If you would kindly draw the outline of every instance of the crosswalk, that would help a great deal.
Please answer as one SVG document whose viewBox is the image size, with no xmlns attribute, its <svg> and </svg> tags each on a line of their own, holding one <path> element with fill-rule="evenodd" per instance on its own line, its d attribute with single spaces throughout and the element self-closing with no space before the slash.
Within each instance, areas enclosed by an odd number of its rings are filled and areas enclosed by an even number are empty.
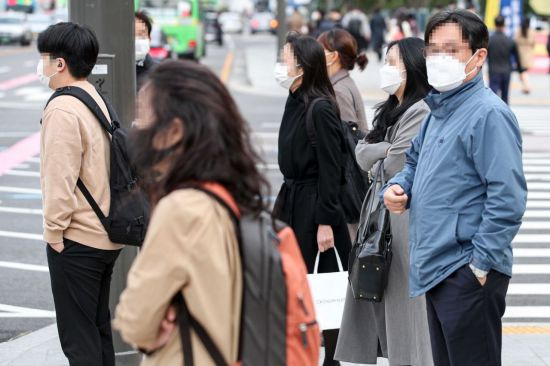
<svg viewBox="0 0 550 366">
<path fill-rule="evenodd" d="M 550 145 L 537 147 L 548 152 L 535 151 L 529 144 L 524 144 L 525 152 L 523 158 L 525 175 L 528 183 L 528 197 L 527 208 L 520 231 L 513 242 L 514 256 L 513 277 L 508 291 L 507 308 L 504 318 L 506 323 L 550 322 Z M 525 139 L 529 135 L 541 136 L 550 135 L 550 107 L 511 107 L 516 115 Z M 254 141 L 268 163 L 263 168 L 272 175 L 271 180 L 277 182 L 272 186 L 277 189 L 280 175 L 276 161 L 277 151 L 277 138 L 278 122 L 267 122 L 262 124 L 263 130 L 253 134 Z M 368 122 L 372 121 L 373 109 L 366 105 Z"/>
</svg>

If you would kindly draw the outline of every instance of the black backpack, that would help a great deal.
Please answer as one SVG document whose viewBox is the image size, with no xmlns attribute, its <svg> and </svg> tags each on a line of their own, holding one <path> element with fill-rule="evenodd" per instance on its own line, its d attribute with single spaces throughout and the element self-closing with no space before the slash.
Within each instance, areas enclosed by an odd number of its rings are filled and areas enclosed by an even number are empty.
<svg viewBox="0 0 550 366">
<path fill-rule="evenodd" d="M 359 166 L 356 160 L 355 153 L 355 148 L 359 140 L 364 138 L 365 134 L 358 129 L 358 125 L 353 122 L 342 121 L 342 129 L 345 142 L 344 153 L 344 171 L 343 184 L 341 196 L 341 202 L 345 217 L 346 223 L 353 224 L 359 222 L 361 210 L 361 206 L 369 187 L 368 179 Z M 308 104 L 306 112 L 306 126 L 308 137 L 312 146 L 315 148 L 316 144 L 316 134 L 312 116 L 314 105 L 321 100 L 329 100 L 324 98 L 316 98 Z"/>
<path fill-rule="evenodd" d="M 100 107 L 92 97 L 83 89 L 73 86 L 57 89 L 48 101 L 48 103 L 55 98 L 64 95 L 68 95 L 78 99 L 89 108 L 105 131 L 111 136 L 110 173 L 110 214 L 106 217 L 80 178 L 76 181 L 78 187 L 100 220 L 106 231 L 110 240 L 115 243 L 137 246 L 141 246 L 146 232 L 150 208 L 149 203 L 144 193 L 137 185 L 137 180 L 129 160 L 127 146 L 127 133 L 120 125 L 117 115 L 110 103 L 101 96 L 107 107 L 111 120 L 110 124 Z"/>
<path fill-rule="evenodd" d="M 351 19 L 348 24 L 347 31 L 355 37 L 357 36 L 361 36 L 362 30 L 362 21 L 359 19 Z"/>
</svg>

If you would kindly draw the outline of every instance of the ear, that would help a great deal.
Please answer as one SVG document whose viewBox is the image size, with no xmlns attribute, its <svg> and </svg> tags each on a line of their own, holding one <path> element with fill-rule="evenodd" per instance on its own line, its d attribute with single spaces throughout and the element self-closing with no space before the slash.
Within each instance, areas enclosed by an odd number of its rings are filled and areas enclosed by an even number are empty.
<svg viewBox="0 0 550 366">
<path fill-rule="evenodd" d="M 482 49 L 478 49 L 475 61 L 475 66 L 480 69 L 481 69 L 487 58 L 488 54 L 488 50 L 485 48 L 480 48 Z"/>
<path fill-rule="evenodd" d="M 56 68 L 58 73 L 63 71 L 67 69 L 66 61 L 62 58 L 57 58 L 55 61 Z"/>
<path fill-rule="evenodd" d="M 183 139 L 184 129 L 182 120 L 176 117 L 165 129 L 157 133 L 153 139 L 153 145 L 154 149 L 159 150 L 164 150 L 172 147 L 178 143 Z"/>
</svg>

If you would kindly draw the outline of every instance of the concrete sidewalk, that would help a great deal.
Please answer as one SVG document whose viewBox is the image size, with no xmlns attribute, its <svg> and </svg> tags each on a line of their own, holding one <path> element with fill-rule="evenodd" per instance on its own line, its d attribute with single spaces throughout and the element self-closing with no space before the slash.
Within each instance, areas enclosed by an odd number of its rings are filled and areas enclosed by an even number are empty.
<svg viewBox="0 0 550 366">
<path fill-rule="evenodd" d="M 60 348 L 56 325 L 54 324 L 38 331 L 11 341 L 0 343 L 0 366 L 68 366 L 68 362 L 64 356 Z M 503 366 L 550 366 L 550 324 L 527 324 L 525 325 L 505 325 L 503 340 Z M 117 365 L 137 365 L 134 357 L 134 363 L 117 361 Z M 379 359 L 378 365 L 387 365 L 387 360 Z M 343 365 L 353 365 L 344 362 Z"/>
<path fill-rule="evenodd" d="M 236 91 L 254 94 L 274 96 L 285 96 L 289 93 L 274 81 L 273 72 L 277 54 L 275 38 L 268 35 L 259 35 L 253 37 L 260 38 L 262 42 L 255 42 L 253 46 L 237 52 L 237 63 L 241 66 L 234 70 L 230 80 L 230 87 Z M 529 105 L 550 105 L 550 74 L 529 74 L 528 78 L 531 85 L 531 92 L 528 96 L 522 93 L 518 73 L 513 73 L 511 82 L 510 99 L 510 106 Z M 384 101 L 388 95 L 379 89 L 379 69 L 381 65 L 374 53 L 368 52 L 369 63 L 366 69 L 361 73 L 357 68 L 352 71 L 352 76 L 363 96 L 365 103 L 371 105 Z M 484 67 L 486 73 L 487 67 Z"/>
</svg>

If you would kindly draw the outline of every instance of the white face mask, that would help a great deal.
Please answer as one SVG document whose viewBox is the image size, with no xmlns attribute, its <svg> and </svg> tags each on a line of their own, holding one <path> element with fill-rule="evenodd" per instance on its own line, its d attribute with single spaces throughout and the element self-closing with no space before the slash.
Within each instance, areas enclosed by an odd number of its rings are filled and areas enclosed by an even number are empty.
<svg viewBox="0 0 550 366">
<path fill-rule="evenodd" d="M 302 76 L 302 74 L 292 77 L 291 78 L 288 74 L 288 68 L 286 64 L 278 62 L 275 66 L 274 71 L 274 77 L 277 83 L 282 87 L 286 89 L 290 89 L 290 88 L 296 80 Z"/>
<path fill-rule="evenodd" d="M 391 95 L 395 94 L 395 93 L 399 88 L 404 80 L 401 74 L 402 74 L 401 70 L 396 66 L 385 64 L 380 70 L 380 86 L 382 90 Z"/>
<path fill-rule="evenodd" d="M 150 50 L 150 43 L 149 39 L 143 38 L 136 38 L 135 43 L 135 56 L 136 62 L 143 62 L 145 59 Z"/>
<path fill-rule="evenodd" d="M 47 87 L 50 87 L 50 82 L 52 77 L 56 75 L 58 73 L 57 71 L 53 74 L 49 76 L 44 75 L 43 70 L 43 61 L 44 60 L 40 59 L 37 66 L 36 74 L 38 78 L 40 83 Z"/>
<path fill-rule="evenodd" d="M 426 57 L 426 62 L 428 81 L 430 85 L 440 92 L 444 92 L 452 90 L 461 85 L 468 76 L 477 70 L 477 67 L 475 68 L 467 74 L 466 74 L 465 70 L 467 66 L 477 53 L 477 50 L 468 61 L 464 63 L 453 57 L 446 54 L 440 54 Z"/>
</svg>

